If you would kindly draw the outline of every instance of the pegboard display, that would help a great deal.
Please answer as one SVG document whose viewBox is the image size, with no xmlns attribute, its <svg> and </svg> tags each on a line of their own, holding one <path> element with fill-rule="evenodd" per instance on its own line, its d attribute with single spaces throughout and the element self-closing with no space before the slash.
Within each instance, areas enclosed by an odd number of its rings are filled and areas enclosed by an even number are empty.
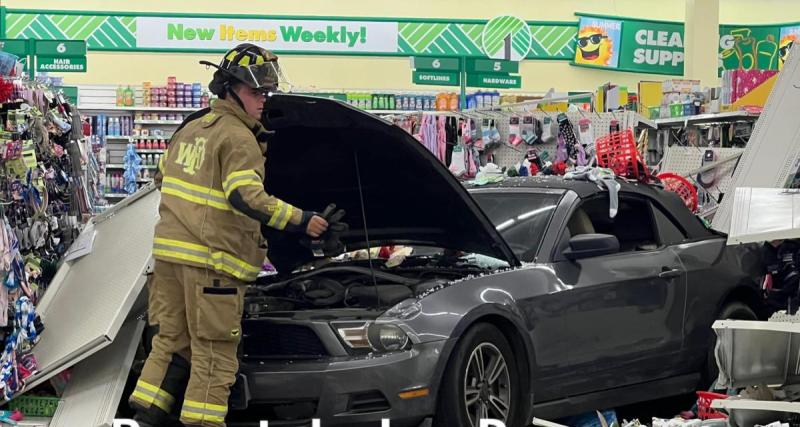
<svg viewBox="0 0 800 427">
<path fill-rule="evenodd" d="M 688 178 L 690 182 L 696 183 L 697 175 L 686 176 L 688 173 L 701 167 L 703 157 L 706 151 L 710 149 L 715 152 L 717 161 L 743 152 L 745 148 L 724 148 L 690 147 L 674 145 L 666 148 L 662 162 L 660 172 L 674 173 Z M 708 188 L 703 188 L 698 185 L 698 189 L 705 192 L 714 200 L 719 200 L 719 195 L 727 193 L 731 186 L 733 173 L 738 161 L 732 160 L 721 165 L 710 172 L 716 172 L 716 178 L 713 185 Z"/>
<path fill-rule="evenodd" d="M 555 122 L 558 113 L 547 113 L 540 111 L 527 112 L 521 111 L 517 112 L 487 112 L 483 117 L 493 118 L 505 144 L 494 151 L 496 164 L 501 167 L 508 167 L 513 166 L 521 162 L 530 146 L 522 144 L 516 147 L 508 144 L 509 126 L 509 121 L 512 116 L 533 116 L 540 121 L 549 116 Z M 611 121 L 618 120 L 621 130 L 638 127 L 641 123 L 640 116 L 634 112 L 604 113 L 576 113 L 566 113 L 570 121 L 576 128 L 576 135 L 578 122 L 584 118 L 591 120 L 595 140 L 610 133 Z M 540 152 L 547 152 L 551 159 L 555 158 L 557 142 L 548 144 L 536 144 L 532 146 Z M 477 116 L 472 115 L 472 118 L 478 119 Z"/>
</svg>

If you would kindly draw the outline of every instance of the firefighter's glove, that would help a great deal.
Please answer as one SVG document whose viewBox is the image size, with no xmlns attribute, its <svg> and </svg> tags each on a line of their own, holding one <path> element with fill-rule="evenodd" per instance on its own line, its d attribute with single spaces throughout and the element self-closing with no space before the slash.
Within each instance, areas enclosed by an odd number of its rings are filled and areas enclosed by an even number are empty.
<svg viewBox="0 0 800 427">
<path fill-rule="evenodd" d="M 317 238 L 312 238 L 308 240 L 308 245 L 315 257 L 334 257 L 340 255 L 345 252 L 345 246 L 341 241 L 341 235 L 349 231 L 349 225 L 341 221 L 347 212 L 341 209 L 337 209 L 335 204 L 330 204 L 319 216 L 328 223 L 327 231 Z"/>
</svg>

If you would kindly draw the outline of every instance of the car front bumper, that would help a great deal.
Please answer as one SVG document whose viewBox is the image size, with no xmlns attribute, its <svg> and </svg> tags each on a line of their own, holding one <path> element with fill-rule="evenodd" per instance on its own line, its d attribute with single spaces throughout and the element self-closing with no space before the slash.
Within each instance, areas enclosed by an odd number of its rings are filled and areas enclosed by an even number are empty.
<svg viewBox="0 0 800 427">
<path fill-rule="evenodd" d="M 240 370 L 246 390 L 238 392 L 240 402 L 232 402 L 232 407 L 242 407 L 246 403 L 248 418 L 252 423 L 253 413 L 265 419 L 270 426 L 291 425 L 302 425 L 313 418 L 321 419 L 321 426 L 341 426 L 380 425 L 381 419 L 390 419 L 392 427 L 417 426 L 427 417 L 434 414 L 440 373 L 438 369 L 443 350 L 448 346 L 449 339 L 435 342 L 414 345 L 411 350 L 374 356 L 329 358 L 322 361 L 243 362 Z M 428 388 L 429 395 L 406 399 L 399 398 L 399 393 Z"/>
</svg>

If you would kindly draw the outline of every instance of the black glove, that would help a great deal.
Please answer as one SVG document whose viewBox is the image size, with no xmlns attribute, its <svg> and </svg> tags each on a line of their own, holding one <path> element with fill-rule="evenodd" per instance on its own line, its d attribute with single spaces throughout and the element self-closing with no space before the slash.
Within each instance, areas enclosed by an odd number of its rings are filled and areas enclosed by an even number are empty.
<svg viewBox="0 0 800 427">
<path fill-rule="evenodd" d="M 342 234 L 349 231 L 349 225 L 341 221 L 347 212 L 341 209 L 337 209 L 335 204 L 330 204 L 319 216 L 326 220 L 329 225 L 327 231 L 318 238 L 314 239 L 310 238 L 306 238 L 302 239 L 303 243 L 311 250 L 315 257 L 334 257 L 344 253 L 346 249 L 344 244 L 340 240 Z"/>
</svg>

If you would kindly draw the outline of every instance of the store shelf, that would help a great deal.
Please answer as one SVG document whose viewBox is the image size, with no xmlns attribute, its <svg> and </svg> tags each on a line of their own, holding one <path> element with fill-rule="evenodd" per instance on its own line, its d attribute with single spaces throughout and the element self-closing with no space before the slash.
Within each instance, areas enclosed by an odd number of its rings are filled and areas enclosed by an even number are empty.
<svg viewBox="0 0 800 427">
<path fill-rule="evenodd" d="M 744 111 L 735 111 L 733 112 L 715 113 L 681 117 L 658 119 L 654 120 L 654 123 L 659 127 L 673 127 L 677 126 L 681 127 L 687 124 L 696 124 L 726 121 L 730 121 L 748 119 L 757 119 L 761 114 L 755 114 Z"/>
<path fill-rule="evenodd" d="M 137 149 L 136 151 L 137 153 L 146 154 L 162 154 L 166 151 L 162 149 Z"/>
<path fill-rule="evenodd" d="M 104 193 L 104 198 L 124 198 L 130 195 L 126 193 L 106 193 L 105 195 Z"/>
<path fill-rule="evenodd" d="M 107 140 L 124 140 L 128 141 L 132 138 L 134 137 L 130 136 L 108 136 L 109 135 L 105 136 L 106 141 Z"/>
<path fill-rule="evenodd" d="M 122 164 L 106 164 L 105 168 L 108 169 L 125 169 L 124 165 Z M 140 165 L 140 168 L 145 169 L 149 169 L 153 170 L 157 169 L 157 165 Z"/>
<path fill-rule="evenodd" d="M 135 119 L 134 124 L 151 125 L 179 125 L 183 122 L 180 120 L 136 120 Z"/>
<path fill-rule="evenodd" d="M 192 112 L 200 110 L 202 108 L 194 108 L 190 107 L 180 108 L 158 107 L 150 107 L 138 106 L 130 107 L 110 106 L 106 107 L 100 106 L 78 106 L 78 110 L 91 111 L 130 111 L 134 112 L 138 111 L 147 112 Z"/>
<path fill-rule="evenodd" d="M 171 136 L 144 136 L 140 135 L 138 136 L 132 136 L 131 138 L 135 140 L 143 139 L 144 140 L 149 140 L 160 141 L 162 140 L 167 141 L 171 139 Z"/>
<path fill-rule="evenodd" d="M 716 409 L 735 410 L 758 410 L 795 413 L 800 413 L 800 403 L 796 402 L 772 401 L 763 401 L 744 399 L 732 399 L 728 399 L 716 400 L 712 401 L 711 407 Z"/>
</svg>

